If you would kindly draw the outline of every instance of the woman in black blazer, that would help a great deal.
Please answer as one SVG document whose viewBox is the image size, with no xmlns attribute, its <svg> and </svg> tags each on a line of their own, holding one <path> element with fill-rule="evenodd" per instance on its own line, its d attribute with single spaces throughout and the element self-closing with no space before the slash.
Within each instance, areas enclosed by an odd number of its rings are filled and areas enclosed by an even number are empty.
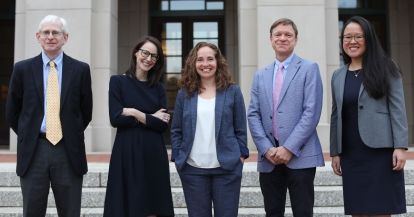
<svg viewBox="0 0 414 217">
<path fill-rule="evenodd" d="M 379 42 L 372 25 L 364 18 L 356 16 L 349 19 L 345 24 L 341 34 L 343 58 L 345 65 L 334 72 L 332 79 L 332 104 L 330 150 L 332 158 L 332 167 L 335 174 L 342 176 L 345 214 L 355 216 L 388 216 L 406 212 L 405 190 L 403 169 L 405 164 L 405 152 L 408 145 L 408 132 L 401 73 L 394 62 L 386 55 Z"/>
</svg>

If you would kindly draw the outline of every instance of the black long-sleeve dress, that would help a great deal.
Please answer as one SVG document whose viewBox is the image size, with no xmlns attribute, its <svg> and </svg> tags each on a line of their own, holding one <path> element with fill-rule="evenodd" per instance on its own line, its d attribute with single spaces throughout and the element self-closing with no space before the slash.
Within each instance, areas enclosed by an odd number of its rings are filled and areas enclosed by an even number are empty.
<svg viewBox="0 0 414 217">
<path fill-rule="evenodd" d="M 142 217 L 150 215 L 163 216 L 174 216 L 169 175 L 169 168 L 168 157 L 164 141 L 161 133 L 168 128 L 168 124 L 150 115 L 162 108 L 166 108 L 166 99 L 164 87 L 160 84 L 149 86 L 147 82 L 143 82 L 124 75 L 116 75 L 111 77 L 109 88 L 109 109 L 110 119 L 112 126 L 117 128 L 117 132 L 112 152 L 109 169 L 104 211 L 104 217 Z M 146 117 L 146 125 L 139 123 L 132 117 L 122 115 L 123 108 L 135 108 L 147 114 Z"/>
</svg>

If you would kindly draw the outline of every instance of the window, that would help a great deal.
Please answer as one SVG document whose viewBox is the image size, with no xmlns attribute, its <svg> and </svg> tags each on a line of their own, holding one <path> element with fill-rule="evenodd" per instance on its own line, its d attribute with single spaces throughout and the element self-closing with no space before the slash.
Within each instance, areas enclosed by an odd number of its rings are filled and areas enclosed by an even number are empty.
<svg viewBox="0 0 414 217">
<path fill-rule="evenodd" d="M 168 107 L 169 112 L 173 115 L 175 100 L 178 89 L 177 81 L 181 78 L 181 71 L 186 57 L 189 52 L 198 42 L 203 41 L 211 42 L 222 48 L 224 47 L 224 9 L 225 5 L 223 0 L 159 0 L 150 2 L 150 34 L 158 38 L 162 44 L 166 60 L 166 64 L 165 68 L 166 72 L 165 83 Z M 169 144 L 169 130 L 164 137 L 167 144 Z M 225 49 L 221 51 L 225 54 Z"/>
<path fill-rule="evenodd" d="M 388 15 L 386 6 L 387 2 L 386 0 L 339 0 L 338 3 L 339 20 L 338 21 L 339 31 L 338 35 L 339 37 L 343 26 L 348 19 L 356 15 L 361 16 L 365 18 L 371 22 L 374 27 L 376 32 L 383 47 L 385 51 L 389 51 L 388 40 L 388 34 L 387 36 L 388 28 Z M 340 54 L 340 58 L 341 66 L 343 63 L 342 54 Z"/>
<path fill-rule="evenodd" d="M 224 4 L 223 0 L 171 0 L 162 0 L 159 5 L 159 9 L 162 11 L 176 11 L 195 10 L 223 10 L 224 8 Z"/>
</svg>

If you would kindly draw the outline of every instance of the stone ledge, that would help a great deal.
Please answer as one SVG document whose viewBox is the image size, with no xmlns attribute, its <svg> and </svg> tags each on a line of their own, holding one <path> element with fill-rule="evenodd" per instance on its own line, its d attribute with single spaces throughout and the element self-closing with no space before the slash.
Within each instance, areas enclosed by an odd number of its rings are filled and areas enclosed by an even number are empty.
<svg viewBox="0 0 414 217">
<path fill-rule="evenodd" d="M 108 169 L 108 163 L 89 163 L 89 172 L 84 176 L 83 187 L 105 187 L 107 183 Z M 333 186 L 342 185 L 341 177 L 334 175 L 329 162 L 327 162 L 325 167 L 321 167 L 317 168 L 317 172 L 315 178 L 315 186 Z M 15 163 L 0 163 L 0 187 L 11 186 L 20 186 L 20 182 L 15 172 Z M 256 170 L 256 162 L 249 162 L 244 164 L 243 173 L 242 186 L 259 186 L 258 172 Z M 406 185 L 414 185 L 414 161 L 407 161 L 405 172 L 405 179 Z M 172 187 L 180 187 L 181 183 L 173 163 L 170 163 L 170 178 Z"/>
<path fill-rule="evenodd" d="M 315 206 L 320 207 L 328 207 L 343 206 L 342 189 L 340 186 L 317 186 L 315 189 Z M 259 187 L 243 187 L 241 190 L 239 205 L 241 207 L 259 208 L 263 206 L 263 198 Z M 84 188 L 82 195 L 82 208 L 96 208 L 103 207 L 105 198 L 105 188 Z M 22 206 L 22 197 L 20 187 L 0 187 L 0 207 L 18 207 Z M 175 207 L 180 208 L 186 207 L 182 188 L 172 188 L 172 194 Z M 407 204 L 414 206 L 414 185 L 408 185 L 406 188 L 406 194 Z M 49 194 L 48 207 L 55 207 L 55 204 L 52 191 L 50 191 Z M 286 205 L 290 206 L 289 196 L 287 193 L 287 200 Z"/>
<path fill-rule="evenodd" d="M 110 160 L 111 153 L 109 152 L 88 152 L 86 155 L 88 163 L 94 163 L 99 162 L 104 163 L 108 163 Z M 16 152 L 14 152 L 6 150 L 0 150 L 0 162 L 16 162 Z M 257 151 L 250 150 L 250 155 L 248 159 L 246 159 L 246 162 L 256 162 L 257 160 L 258 155 Z M 407 153 L 407 160 L 414 160 L 414 144 L 410 144 Z M 329 161 L 332 159 L 331 158 L 327 152 L 323 153 L 325 161 Z M 168 155 L 170 160 L 171 150 L 172 149 L 167 149 Z"/>
<path fill-rule="evenodd" d="M 343 217 L 343 207 L 314 207 L 314 217 Z M 238 217 L 261 217 L 265 216 L 264 208 L 239 208 L 239 213 Z M 0 217 L 23 217 L 21 207 L 0 207 Z M 81 217 L 102 217 L 103 213 L 103 208 L 82 208 L 81 213 Z M 186 208 L 175 208 L 175 217 L 188 217 Z M 414 217 L 414 206 L 408 206 L 407 211 L 408 213 L 400 215 L 393 215 L 393 217 Z M 55 208 L 48 208 L 46 217 L 58 217 L 57 212 Z M 286 217 L 293 217 L 292 212 L 290 208 L 286 208 Z"/>
</svg>

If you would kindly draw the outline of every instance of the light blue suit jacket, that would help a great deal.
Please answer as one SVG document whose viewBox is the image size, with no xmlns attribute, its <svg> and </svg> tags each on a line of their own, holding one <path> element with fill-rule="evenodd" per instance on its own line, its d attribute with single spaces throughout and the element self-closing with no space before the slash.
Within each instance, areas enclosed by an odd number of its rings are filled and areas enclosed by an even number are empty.
<svg viewBox="0 0 414 217">
<path fill-rule="evenodd" d="M 319 69 L 316 63 L 307 61 L 295 55 L 294 55 L 285 75 L 280 97 L 279 105 L 277 109 L 277 114 L 279 138 L 279 145 L 283 146 L 293 153 L 292 159 L 288 162 L 287 167 L 294 169 L 308 168 L 320 166 L 324 166 L 324 161 L 321 146 L 316 129 L 321 114 L 323 90 Z M 248 111 L 248 118 L 250 131 L 254 142 L 258 150 L 258 172 L 271 172 L 275 166 L 263 156 L 270 148 L 275 146 L 275 140 L 272 131 L 273 105 L 272 100 L 273 84 L 274 62 L 264 68 L 256 71 L 251 91 L 251 99 Z"/>
<path fill-rule="evenodd" d="M 369 96 L 363 85 L 360 88 L 358 102 L 358 125 L 359 133 L 364 144 L 372 148 L 407 148 L 408 144 L 408 127 L 405 107 L 403 86 L 401 77 L 397 78 L 390 77 L 390 88 L 388 97 L 383 97 L 379 99 L 375 99 Z M 330 156 L 336 156 L 342 153 L 342 110 L 343 96 L 345 85 L 345 81 L 348 65 L 345 65 L 334 72 L 331 80 L 332 96 L 332 110 L 331 119 L 330 142 Z"/>
<path fill-rule="evenodd" d="M 233 84 L 225 90 L 221 91 L 217 91 L 216 95 L 215 110 L 215 132 L 217 157 L 221 167 L 226 170 L 233 170 L 240 162 L 240 157 L 248 158 L 249 152 L 247 145 L 247 137 L 246 114 L 244 100 L 239 86 Z M 194 94 L 190 97 L 182 88 L 177 94 L 171 129 L 172 156 L 170 160 L 174 161 L 179 172 L 185 164 L 192 149 L 196 129 L 197 113 L 197 104 L 198 94 Z"/>
</svg>

